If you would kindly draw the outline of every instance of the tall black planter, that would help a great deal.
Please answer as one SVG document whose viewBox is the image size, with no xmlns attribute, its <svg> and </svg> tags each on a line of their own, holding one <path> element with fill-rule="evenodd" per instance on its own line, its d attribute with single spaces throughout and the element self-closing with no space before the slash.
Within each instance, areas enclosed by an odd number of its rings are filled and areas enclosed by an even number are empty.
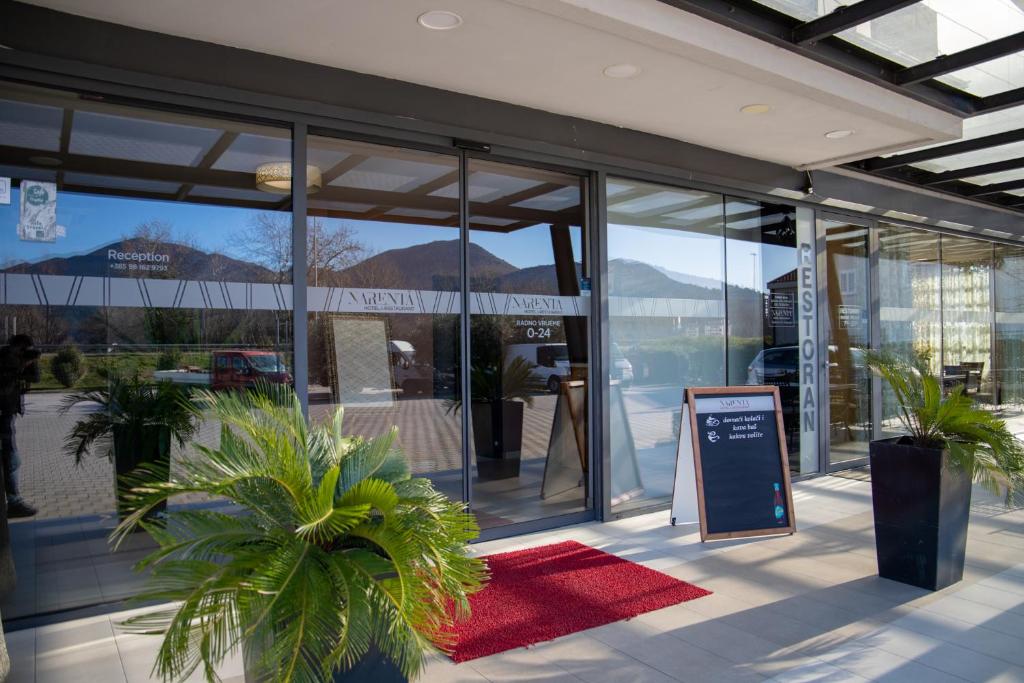
<svg viewBox="0 0 1024 683">
<path fill-rule="evenodd" d="M 519 477 L 524 413 L 524 404 L 519 401 L 502 401 L 495 402 L 472 402 L 471 416 L 478 477 L 484 480 L 492 480 Z"/>
<path fill-rule="evenodd" d="M 123 496 L 132 488 L 121 481 L 122 476 L 131 473 L 141 465 L 146 465 L 155 481 L 168 481 L 170 476 L 171 433 L 168 427 L 161 425 L 151 425 L 138 428 L 132 428 L 117 424 L 113 428 L 113 444 L 115 471 L 115 492 L 119 516 L 123 518 L 132 512 L 122 504 Z M 151 514 L 162 512 L 167 505 L 162 502 Z"/>
<path fill-rule="evenodd" d="M 971 494 L 971 479 L 965 472 L 951 464 L 948 451 L 912 446 L 907 436 L 870 442 L 870 463 L 878 570 L 881 577 L 932 590 L 938 590 L 960 581 L 963 575 Z"/>
</svg>

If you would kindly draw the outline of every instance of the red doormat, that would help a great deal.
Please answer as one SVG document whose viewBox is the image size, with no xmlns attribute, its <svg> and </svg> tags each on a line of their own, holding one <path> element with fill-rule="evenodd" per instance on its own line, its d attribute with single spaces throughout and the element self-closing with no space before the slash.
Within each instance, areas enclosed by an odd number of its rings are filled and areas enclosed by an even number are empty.
<svg viewBox="0 0 1024 683">
<path fill-rule="evenodd" d="M 574 541 L 569 541 L 520 551 L 486 556 L 492 577 L 486 588 L 470 597 L 472 613 L 469 619 L 455 624 L 456 638 L 452 658 L 457 663 L 520 647 L 621 620 L 707 595 L 712 592 Z"/>
</svg>

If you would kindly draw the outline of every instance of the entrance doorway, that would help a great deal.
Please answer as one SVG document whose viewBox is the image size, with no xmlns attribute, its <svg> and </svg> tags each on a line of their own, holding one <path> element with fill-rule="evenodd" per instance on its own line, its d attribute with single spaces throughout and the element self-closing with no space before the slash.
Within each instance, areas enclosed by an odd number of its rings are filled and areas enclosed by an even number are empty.
<svg viewBox="0 0 1024 683">
<path fill-rule="evenodd" d="M 826 295 L 824 340 L 827 351 L 828 415 L 828 470 L 843 469 L 865 464 L 868 453 L 868 445 L 873 435 L 871 373 L 865 362 L 866 351 L 871 347 L 870 234 L 868 226 L 845 221 L 825 219 L 821 221 L 825 240 L 825 266 L 822 273 Z"/>
</svg>

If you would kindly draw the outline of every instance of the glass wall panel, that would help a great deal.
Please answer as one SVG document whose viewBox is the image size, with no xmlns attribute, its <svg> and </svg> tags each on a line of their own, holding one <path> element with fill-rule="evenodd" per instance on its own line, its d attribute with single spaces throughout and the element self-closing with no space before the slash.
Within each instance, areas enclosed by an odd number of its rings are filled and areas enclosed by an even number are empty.
<svg viewBox="0 0 1024 683">
<path fill-rule="evenodd" d="M 1024 247 L 996 244 L 994 264 L 995 326 L 995 365 L 993 372 L 996 396 L 995 403 L 1000 407 L 1013 406 L 1019 410 L 1024 403 Z"/>
<path fill-rule="evenodd" d="M 966 393 L 985 403 L 990 403 L 993 399 L 991 352 L 992 348 L 992 243 L 970 239 L 943 235 L 941 239 L 943 331 L 942 374 L 944 386 L 948 388 L 960 384 L 964 386 Z"/>
<path fill-rule="evenodd" d="M 941 370 L 942 329 L 940 287 L 939 235 L 900 226 L 882 224 L 878 229 L 879 239 L 879 317 L 881 349 L 905 359 L 918 358 L 924 359 L 937 377 Z M 898 407 L 891 389 L 883 381 L 880 421 L 881 437 L 895 436 L 903 432 L 897 417 Z"/>
<path fill-rule="evenodd" d="M 259 381 L 292 382 L 292 276 L 290 262 L 291 232 L 288 191 L 261 189 L 257 171 L 261 164 L 288 164 L 292 149 L 288 130 L 131 108 L 5 83 L 0 104 L 0 176 L 12 177 L 11 204 L 0 204 L 0 332 L 17 340 L 0 353 L 5 369 L 17 367 L 28 391 L 20 398 L 17 385 L 3 388 L 3 444 L 13 548 L 19 584 L 1 607 L 5 620 L 121 599 L 135 591 L 142 581 L 129 568 L 154 546 L 146 533 L 135 534 L 118 554 L 109 554 L 106 538 L 117 522 L 115 475 L 129 471 L 137 461 L 170 458 L 170 476 L 184 459 L 196 457 L 192 444 L 218 445 L 219 424 L 205 419 L 183 447 L 147 447 L 147 440 L 129 438 L 114 425 L 92 443 L 85 442 L 79 460 L 67 447 L 80 445 L 71 432 L 87 420 L 107 417 L 109 426 L 145 403 L 149 388 L 162 381 L 188 388 L 239 389 Z M 31 368 L 12 349 L 28 337 L 41 355 Z M 75 395 L 88 390 L 118 397 L 108 410 L 89 398 L 74 402 Z M 137 380 L 143 395 L 117 393 Z M 217 501 L 195 500 L 187 504 L 217 506 Z M 280 252 L 264 249 L 271 238 Z"/>
<path fill-rule="evenodd" d="M 869 268 L 869 232 L 867 227 L 839 221 L 824 220 L 826 251 L 825 255 L 827 286 L 826 338 L 828 353 L 829 420 L 829 466 L 833 467 L 866 458 L 872 433 L 871 394 L 871 375 L 865 364 L 865 352 L 871 345 L 870 285 Z"/>
<path fill-rule="evenodd" d="M 472 159 L 467 162 L 470 225 L 468 263 L 471 302 L 470 393 L 472 476 L 472 507 L 482 527 L 493 527 L 585 510 L 589 505 L 590 472 L 588 455 L 590 327 L 589 323 L 591 274 L 582 177 Z"/>
<path fill-rule="evenodd" d="M 725 384 L 725 293 L 721 195 L 616 179 L 607 182 L 609 333 L 611 353 L 610 381 L 611 499 L 614 512 L 636 507 L 668 503 L 671 497 L 683 391 L 688 386 L 712 386 Z"/>
<path fill-rule="evenodd" d="M 800 434 L 801 430 L 800 387 L 802 368 L 799 358 L 800 331 L 797 307 L 799 257 L 795 209 L 790 206 L 769 204 L 727 197 L 725 203 L 725 216 L 727 293 L 728 385 L 774 385 L 779 386 L 791 471 L 800 472 Z"/>
<path fill-rule="evenodd" d="M 344 428 L 347 433 L 371 438 L 398 426 L 397 445 L 405 452 L 414 473 L 427 478 L 454 500 L 463 500 L 461 419 L 456 409 L 459 396 L 460 325 L 458 159 L 452 156 L 311 136 L 306 149 L 312 176 L 319 177 L 322 188 L 308 196 L 307 240 L 309 395 L 311 420 L 323 420 L 341 406 L 345 407 Z"/>
</svg>

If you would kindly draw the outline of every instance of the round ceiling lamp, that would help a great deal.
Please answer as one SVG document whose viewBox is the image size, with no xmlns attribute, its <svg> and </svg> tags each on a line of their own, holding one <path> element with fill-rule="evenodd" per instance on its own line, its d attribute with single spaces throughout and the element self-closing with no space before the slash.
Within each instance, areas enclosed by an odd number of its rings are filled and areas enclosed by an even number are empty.
<svg viewBox="0 0 1024 683">
<path fill-rule="evenodd" d="M 740 108 L 740 112 L 745 114 L 758 115 L 770 112 L 773 108 L 769 105 L 764 103 L 753 103 L 745 105 Z"/>
<path fill-rule="evenodd" d="M 455 29 L 463 23 L 462 17 L 453 12 L 441 10 L 432 10 L 421 14 L 418 18 L 418 22 L 422 27 L 433 30 L 448 30 Z"/>
<path fill-rule="evenodd" d="M 606 77 L 616 79 L 624 79 L 631 78 L 640 73 L 640 68 L 635 65 L 627 63 L 621 63 L 608 66 L 602 71 Z"/>
<path fill-rule="evenodd" d="M 841 129 L 830 131 L 824 134 L 825 138 L 832 140 L 842 139 L 850 136 L 854 134 L 854 131 L 849 129 Z"/>
<path fill-rule="evenodd" d="M 291 194 L 292 181 L 292 164 L 288 162 L 270 162 L 259 165 L 256 169 L 256 185 L 259 190 L 276 194 Z M 311 165 L 306 166 L 306 180 L 307 194 L 312 194 L 322 189 L 322 174 L 318 167 Z"/>
</svg>

